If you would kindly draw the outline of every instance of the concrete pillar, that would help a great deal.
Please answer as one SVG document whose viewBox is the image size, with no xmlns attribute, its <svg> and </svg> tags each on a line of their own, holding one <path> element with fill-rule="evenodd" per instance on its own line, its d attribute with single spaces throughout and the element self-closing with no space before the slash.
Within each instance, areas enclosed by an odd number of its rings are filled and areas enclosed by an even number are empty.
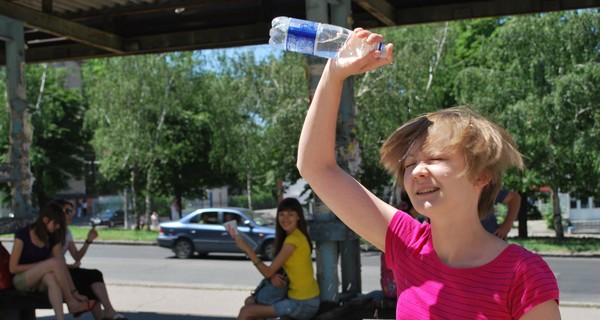
<svg viewBox="0 0 600 320">
<path fill-rule="evenodd" d="M 32 128 L 30 116 L 27 107 L 25 77 L 25 60 L 24 31 L 23 24 L 19 21 L 0 16 L 0 39 L 5 42 L 6 58 L 8 107 L 10 114 L 9 178 L 11 186 L 12 205 L 15 218 L 30 219 L 33 215 L 32 210 L 31 193 L 33 181 L 30 169 L 29 150 L 32 138 Z M 3 224 L 2 230 L 6 229 L 10 232 L 14 231 L 15 225 L 9 226 Z"/>
<path fill-rule="evenodd" d="M 343 294 L 352 296 L 361 292 L 360 269 L 360 254 L 357 235 L 344 225 L 317 197 L 315 201 L 314 220 L 310 225 L 311 238 L 316 242 L 317 276 L 321 292 L 321 301 L 334 302 L 339 301 Z M 349 152 L 338 152 L 342 150 L 348 150 L 352 142 L 352 133 L 354 126 L 353 79 L 349 79 L 345 82 L 342 94 L 336 140 L 337 160 L 341 167 L 348 171 L 349 165 L 347 156 Z M 307 20 L 324 23 L 336 24 L 348 28 L 351 4 L 350 0 L 332 1 L 306 0 L 306 14 Z M 327 60 L 313 56 L 307 56 L 309 84 L 309 92 L 312 99 Z M 338 258 L 342 250 L 341 264 L 342 274 L 342 293 L 339 289 Z"/>
</svg>

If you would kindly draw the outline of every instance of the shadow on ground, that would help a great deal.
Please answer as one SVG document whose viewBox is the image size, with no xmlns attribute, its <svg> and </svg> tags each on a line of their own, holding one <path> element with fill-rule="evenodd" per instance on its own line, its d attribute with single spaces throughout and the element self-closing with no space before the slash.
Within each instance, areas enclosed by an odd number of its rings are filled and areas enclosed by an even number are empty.
<svg viewBox="0 0 600 320">
<path fill-rule="evenodd" d="M 130 320 L 196 320 L 232 320 L 236 318 L 224 317 L 212 316 L 190 315 L 164 314 L 155 313 L 149 312 L 129 312 L 124 314 Z M 94 320 L 91 314 L 87 313 L 76 319 L 78 320 Z M 53 316 L 38 316 L 37 319 L 40 320 L 52 320 L 56 318 Z M 71 315 L 67 315 L 67 319 L 74 319 Z"/>
</svg>

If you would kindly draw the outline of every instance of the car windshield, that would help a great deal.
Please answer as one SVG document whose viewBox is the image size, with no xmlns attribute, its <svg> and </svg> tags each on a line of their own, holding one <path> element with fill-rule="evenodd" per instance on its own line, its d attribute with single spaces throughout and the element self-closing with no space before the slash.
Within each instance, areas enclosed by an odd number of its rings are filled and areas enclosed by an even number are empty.
<svg viewBox="0 0 600 320">
<path fill-rule="evenodd" d="M 256 224 L 260 226 L 264 226 L 273 225 L 274 223 L 275 222 L 268 219 L 265 219 L 263 216 L 256 213 L 248 209 L 242 209 L 241 211 L 247 216 L 251 218 Z"/>
<path fill-rule="evenodd" d="M 108 210 L 103 212 L 102 212 L 101 216 L 105 218 L 112 217 L 113 213 L 113 212 Z"/>
</svg>

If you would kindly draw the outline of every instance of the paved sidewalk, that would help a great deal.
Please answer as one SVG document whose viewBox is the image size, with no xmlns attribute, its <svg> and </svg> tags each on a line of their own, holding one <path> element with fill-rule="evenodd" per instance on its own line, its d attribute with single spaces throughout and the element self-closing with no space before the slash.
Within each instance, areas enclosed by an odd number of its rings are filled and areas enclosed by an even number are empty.
<svg viewBox="0 0 600 320">
<path fill-rule="evenodd" d="M 146 284 L 142 286 L 132 284 L 118 284 L 108 282 L 108 288 L 114 304 L 131 320 L 189 320 L 193 319 L 206 320 L 227 320 L 236 318 L 238 311 L 251 288 L 238 288 L 228 289 L 206 286 L 171 286 Z M 564 302 L 560 307 L 562 319 L 591 320 L 600 319 L 600 306 L 590 306 L 586 307 L 573 305 L 574 303 Z M 54 319 L 52 310 L 37 310 L 38 319 L 49 320 Z M 82 320 L 93 320 L 92 315 L 88 313 L 77 319 Z"/>
</svg>

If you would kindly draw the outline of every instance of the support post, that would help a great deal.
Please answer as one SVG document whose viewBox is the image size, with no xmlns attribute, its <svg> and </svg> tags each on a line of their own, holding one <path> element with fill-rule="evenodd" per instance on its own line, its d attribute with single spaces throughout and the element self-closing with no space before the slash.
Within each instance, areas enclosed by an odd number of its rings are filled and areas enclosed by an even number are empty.
<svg viewBox="0 0 600 320">
<path fill-rule="evenodd" d="M 32 128 L 30 116 L 27 107 L 25 77 L 25 59 L 24 30 L 22 22 L 5 17 L 0 15 L 0 39 L 5 41 L 7 80 L 7 93 L 10 116 L 10 133 L 9 166 L 9 178 L 11 186 L 12 206 L 15 219 L 15 223 L 3 224 L 1 231 L 13 232 L 22 223 L 16 223 L 19 219 L 26 223 L 33 217 L 31 195 L 33 180 L 30 169 L 29 150 L 32 138 Z"/>
<path fill-rule="evenodd" d="M 317 279 L 320 286 L 322 302 L 337 302 L 341 299 L 351 297 L 361 292 L 360 265 L 360 250 L 358 236 L 342 223 L 316 196 L 315 198 L 314 220 L 311 224 L 311 237 L 316 243 L 317 271 Z M 353 79 L 351 78 L 345 81 L 342 93 L 336 136 L 336 155 L 338 163 L 344 170 L 349 171 L 349 152 L 351 148 L 354 125 Z M 344 27 L 348 27 L 348 20 L 351 14 L 351 0 L 343 0 L 334 2 L 314 0 L 306 0 L 306 15 L 308 20 L 317 22 L 334 24 Z M 310 98 L 312 99 L 326 63 L 325 59 L 307 55 Z M 342 292 L 339 291 L 338 259 L 341 250 Z"/>
</svg>

